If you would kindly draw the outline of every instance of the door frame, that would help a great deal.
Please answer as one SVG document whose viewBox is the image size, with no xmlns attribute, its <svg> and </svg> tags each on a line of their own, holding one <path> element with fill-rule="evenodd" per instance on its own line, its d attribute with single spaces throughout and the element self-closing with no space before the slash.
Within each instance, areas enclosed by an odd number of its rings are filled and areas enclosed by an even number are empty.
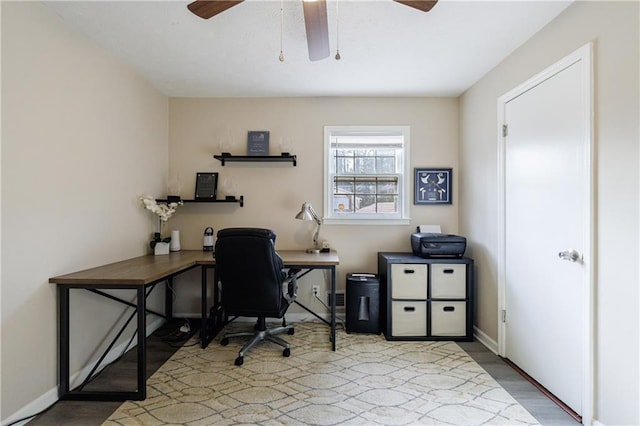
<svg viewBox="0 0 640 426">
<path fill-rule="evenodd" d="M 595 202 L 593 129 L 594 125 L 593 90 L 593 43 L 588 43 L 508 92 L 498 99 L 498 120 L 497 124 L 498 146 L 498 207 L 497 211 L 498 251 L 497 265 L 498 291 L 498 349 L 501 356 L 506 356 L 506 326 L 503 314 L 507 310 L 506 301 L 506 179 L 505 173 L 506 161 L 506 139 L 503 135 L 503 126 L 505 122 L 505 111 L 507 103 L 572 65 L 580 63 L 585 77 L 583 81 L 582 94 L 585 100 L 584 107 L 582 112 L 585 124 L 585 157 L 582 162 L 586 170 L 586 203 L 588 207 L 586 213 L 585 246 L 583 254 L 583 261 L 585 269 L 585 290 L 583 300 L 583 349 L 584 358 L 582 368 L 582 414 L 583 424 L 591 424 L 593 419 L 594 390 L 595 327 L 594 323 L 595 281 Z"/>
</svg>

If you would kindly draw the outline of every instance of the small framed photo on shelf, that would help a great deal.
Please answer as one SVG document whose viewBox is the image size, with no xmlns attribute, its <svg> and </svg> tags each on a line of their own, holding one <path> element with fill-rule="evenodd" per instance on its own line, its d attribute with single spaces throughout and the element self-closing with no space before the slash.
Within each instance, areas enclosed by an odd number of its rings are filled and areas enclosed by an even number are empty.
<svg viewBox="0 0 640 426">
<path fill-rule="evenodd" d="M 248 131 L 247 154 L 249 156 L 269 156 L 269 131 Z"/>
<path fill-rule="evenodd" d="M 216 200 L 217 192 L 218 173 L 199 172 L 196 176 L 195 200 L 202 201 L 211 201 Z"/>
<path fill-rule="evenodd" d="M 452 168 L 414 168 L 414 205 L 443 204 L 452 204 Z"/>
</svg>

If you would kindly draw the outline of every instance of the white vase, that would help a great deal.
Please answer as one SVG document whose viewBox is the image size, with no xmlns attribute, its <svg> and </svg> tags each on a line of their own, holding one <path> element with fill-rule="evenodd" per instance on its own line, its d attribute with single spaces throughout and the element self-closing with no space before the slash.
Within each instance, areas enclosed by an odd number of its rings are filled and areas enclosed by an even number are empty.
<svg viewBox="0 0 640 426">
<path fill-rule="evenodd" d="M 180 241 L 180 231 L 178 230 L 172 230 L 171 235 L 170 247 L 170 251 L 179 251 L 181 250 Z"/>
<path fill-rule="evenodd" d="M 167 254 L 169 253 L 170 245 L 169 243 L 159 242 L 157 242 L 154 247 L 154 254 L 157 255 L 162 255 Z"/>
</svg>

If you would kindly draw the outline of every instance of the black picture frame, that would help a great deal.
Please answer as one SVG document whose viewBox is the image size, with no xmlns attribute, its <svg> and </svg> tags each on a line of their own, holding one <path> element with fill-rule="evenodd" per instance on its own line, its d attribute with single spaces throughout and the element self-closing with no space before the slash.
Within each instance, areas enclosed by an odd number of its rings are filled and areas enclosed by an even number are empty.
<svg viewBox="0 0 640 426">
<path fill-rule="evenodd" d="M 452 204 L 452 168 L 414 168 L 414 205 Z"/>
<path fill-rule="evenodd" d="M 247 148 L 247 156 L 269 156 L 269 141 L 270 131 L 248 131 Z"/>
<path fill-rule="evenodd" d="M 211 172 L 198 172 L 196 176 L 195 200 L 202 201 L 211 201 L 216 200 L 217 194 L 218 172 L 209 173 Z"/>
</svg>

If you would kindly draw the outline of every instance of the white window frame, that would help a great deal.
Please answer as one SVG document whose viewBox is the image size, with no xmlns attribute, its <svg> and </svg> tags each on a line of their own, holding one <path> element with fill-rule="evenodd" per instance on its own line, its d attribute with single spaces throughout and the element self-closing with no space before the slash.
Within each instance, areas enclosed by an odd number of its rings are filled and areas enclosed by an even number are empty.
<svg viewBox="0 0 640 426">
<path fill-rule="evenodd" d="M 323 215 L 323 223 L 328 224 L 373 225 L 410 225 L 410 201 L 411 195 L 410 177 L 410 126 L 324 126 L 324 162 L 323 197 L 324 204 Z M 335 215 L 332 208 L 333 202 L 333 192 L 332 188 L 335 173 L 331 169 L 331 138 L 334 133 L 349 133 L 367 135 L 401 134 L 403 138 L 403 152 L 401 162 L 401 175 L 398 183 L 399 211 L 398 215 L 391 217 L 375 214 L 365 218 L 360 214 L 346 215 Z"/>
</svg>

